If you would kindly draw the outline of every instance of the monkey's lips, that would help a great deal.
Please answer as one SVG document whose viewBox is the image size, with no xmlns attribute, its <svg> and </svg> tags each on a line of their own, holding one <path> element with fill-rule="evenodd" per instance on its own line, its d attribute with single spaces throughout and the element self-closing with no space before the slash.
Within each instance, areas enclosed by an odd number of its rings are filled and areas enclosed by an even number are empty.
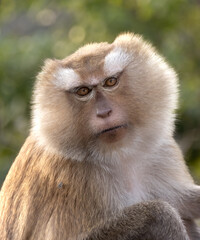
<svg viewBox="0 0 200 240">
<path fill-rule="evenodd" d="M 123 125 L 119 125 L 108 128 L 103 129 L 101 132 L 99 132 L 97 136 L 101 138 L 103 140 L 107 142 L 115 142 L 121 139 L 122 139 L 126 132 L 127 126 L 127 124 L 121 124 Z"/>
</svg>

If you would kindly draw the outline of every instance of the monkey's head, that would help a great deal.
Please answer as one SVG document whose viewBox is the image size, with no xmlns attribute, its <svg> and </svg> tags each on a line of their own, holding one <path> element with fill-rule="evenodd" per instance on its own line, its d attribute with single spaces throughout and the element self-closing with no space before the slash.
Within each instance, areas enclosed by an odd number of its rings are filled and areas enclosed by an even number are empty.
<svg viewBox="0 0 200 240">
<path fill-rule="evenodd" d="M 96 43 L 87 45 L 81 48 L 73 54 L 62 60 L 47 60 L 41 72 L 38 76 L 34 91 L 33 104 L 33 109 L 32 128 L 31 132 L 39 143 L 52 151 L 73 159 L 79 160 L 90 159 L 90 156 L 96 156 L 97 159 L 103 159 L 115 153 L 130 152 L 135 153 L 149 149 L 153 149 L 171 136 L 173 132 L 174 124 L 174 111 L 177 101 L 177 81 L 175 72 L 167 64 L 156 52 L 154 48 L 142 40 L 141 37 L 133 34 L 122 34 L 116 38 L 112 44 L 104 43 Z"/>
</svg>

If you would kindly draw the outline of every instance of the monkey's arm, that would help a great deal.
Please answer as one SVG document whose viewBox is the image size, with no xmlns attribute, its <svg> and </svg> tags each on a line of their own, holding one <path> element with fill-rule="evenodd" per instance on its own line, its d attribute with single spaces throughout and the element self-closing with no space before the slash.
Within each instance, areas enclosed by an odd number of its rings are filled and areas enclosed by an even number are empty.
<svg viewBox="0 0 200 240">
<path fill-rule="evenodd" d="M 180 208 L 179 212 L 182 217 L 182 218 L 189 219 L 193 219 L 200 218 L 200 186 L 194 185 L 194 186 L 188 189 L 186 189 L 182 195 L 181 202 L 180 200 L 180 205 L 182 205 Z"/>
<path fill-rule="evenodd" d="M 184 222 L 184 224 L 186 228 L 191 240 L 195 240 L 200 239 L 200 229 L 195 222 L 194 219 L 199 218 L 200 218 L 200 186 L 195 185 L 185 190 L 180 199 L 179 198 L 180 201 L 178 205 L 179 212 Z"/>
<path fill-rule="evenodd" d="M 146 202 L 134 205 L 130 207 L 125 209 L 121 215 L 112 220 L 107 224 L 101 228 L 93 231 L 89 237 L 85 239 L 87 240 L 127 240 L 131 239 L 138 240 L 190 240 L 187 234 L 184 226 L 179 216 L 173 208 L 168 204 L 164 202 L 156 201 Z"/>
</svg>

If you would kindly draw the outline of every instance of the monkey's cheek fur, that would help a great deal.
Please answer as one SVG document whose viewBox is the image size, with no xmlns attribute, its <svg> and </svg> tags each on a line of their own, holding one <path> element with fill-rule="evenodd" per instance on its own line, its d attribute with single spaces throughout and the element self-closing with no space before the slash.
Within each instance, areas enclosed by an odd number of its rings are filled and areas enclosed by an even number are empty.
<svg viewBox="0 0 200 240">
<path fill-rule="evenodd" d="M 127 132 L 127 125 L 119 125 L 121 126 L 117 126 L 109 129 L 106 129 L 99 134 L 98 138 L 102 141 L 108 143 L 114 143 L 119 141 L 123 139 L 125 136 Z"/>
</svg>

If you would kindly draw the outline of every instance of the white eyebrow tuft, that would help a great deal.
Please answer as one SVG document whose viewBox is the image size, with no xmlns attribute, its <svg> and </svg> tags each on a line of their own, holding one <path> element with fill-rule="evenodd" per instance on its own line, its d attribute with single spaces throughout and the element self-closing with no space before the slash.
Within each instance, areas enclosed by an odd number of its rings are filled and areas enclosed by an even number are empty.
<svg viewBox="0 0 200 240">
<path fill-rule="evenodd" d="M 81 84 L 80 77 L 73 69 L 69 68 L 60 68 L 54 75 L 55 78 L 54 83 L 57 87 L 62 88 L 60 89 L 68 90 L 72 88 L 76 87 Z"/>
<path fill-rule="evenodd" d="M 118 47 L 106 55 L 104 62 L 104 72 L 108 75 L 112 75 L 118 73 L 116 72 L 121 72 L 130 62 L 131 61 L 131 57 L 130 54 L 126 53 L 122 48 Z"/>
</svg>

